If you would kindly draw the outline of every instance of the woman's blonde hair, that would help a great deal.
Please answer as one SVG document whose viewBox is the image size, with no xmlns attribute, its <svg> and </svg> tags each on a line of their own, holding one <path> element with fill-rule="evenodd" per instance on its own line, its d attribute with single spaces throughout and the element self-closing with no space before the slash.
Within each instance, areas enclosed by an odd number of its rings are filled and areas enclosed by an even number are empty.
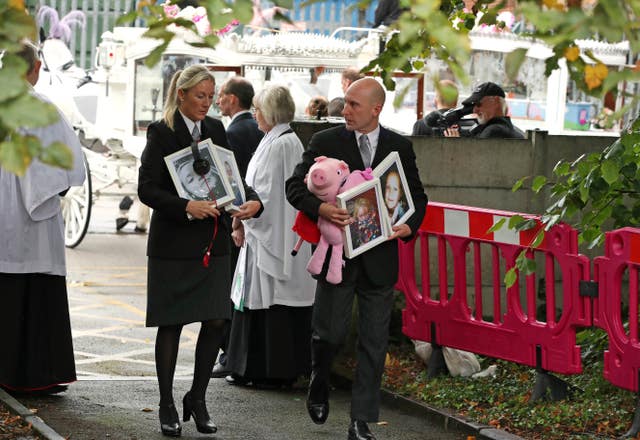
<svg viewBox="0 0 640 440">
<path fill-rule="evenodd" d="M 288 88 L 280 85 L 275 85 L 263 89 L 254 97 L 253 102 L 254 106 L 259 108 L 266 123 L 273 127 L 279 124 L 292 122 L 295 114 L 295 104 Z"/>
<path fill-rule="evenodd" d="M 203 81 L 212 81 L 215 87 L 215 79 L 212 72 L 204 66 L 200 65 L 192 65 L 183 70 L 178 70 L 173 76 L 168 90 L 163 112 L 163 120 L 169 128 L 174 129 L 174 118 L 179 106 L 178 90 L 182 90 L 186 92 L 193 87 Z"/>
</svg>

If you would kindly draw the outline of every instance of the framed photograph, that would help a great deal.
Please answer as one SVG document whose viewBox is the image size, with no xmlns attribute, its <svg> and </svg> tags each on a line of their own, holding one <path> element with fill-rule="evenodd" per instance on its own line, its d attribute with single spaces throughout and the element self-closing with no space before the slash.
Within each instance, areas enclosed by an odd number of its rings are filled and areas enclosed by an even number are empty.
<svg viewBox="0 0 640 440">
<path fill-rule="evenodd" d="M 231 203 L 225 206 L 226 211 L 233 211 L 238 209 L 246 200 L 243 183 L 233 151 L 217 145 L 213 144 L 214 150 L 222 165 L 221 168 L 225 175 L 230 185 L 234 198 Z"/>
<path fill-rule="evenodd" d="M 352 223 L 343 229 L 344 233 L 344 245 L 346 258 L 352 258 L 366 251 L 387 240 L 388 231 L 384 215 L 385 206 L 382 197 L 382 193 L 379 179 L 375 178 L 337 195 L 338 206 L 347 210 L 353 219 Z"/>
<path fill-rule="evenodd" d="M 218 206 L 222 207 L 234 200 L 231 185 L 227 182 L 225 173 L 220 171 L 222 167 L 220 160 L 217 156 L 210 138 L 197 144 L 201 158 L 208 161 L 210 165 L 210 171 L 202 177 L 193 170 L 193 155 L 190 146 L 169 155 L 164 158 L 170 174 L 179 196 L 191 200 L 205 200 L 216 201 Z"/>
<path fill-rule="evenodd" d="M 405 223 L 415 210 L 407 180 L 405 175 L 403 169 L 399 154 L 393 150 L 373 171 L 373 175 L 379 178 L 382 191 L 385 210 L 384 211 L 389 228 Z"/>
</svg>

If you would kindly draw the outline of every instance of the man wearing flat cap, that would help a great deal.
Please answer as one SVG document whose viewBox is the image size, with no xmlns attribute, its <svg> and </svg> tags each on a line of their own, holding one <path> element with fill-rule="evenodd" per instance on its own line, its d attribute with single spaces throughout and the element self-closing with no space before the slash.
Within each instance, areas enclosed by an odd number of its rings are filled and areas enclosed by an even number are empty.
<svg viewBox="0 0 640 440">
<path fill-rule="evenodd" d="M 507 108 L 504 90 L 496 84 L 491 82 L 486 82 L 477 86 L 469 97 L 461 103 L 465 106 L 473 106 L 473 113 L 476 114 L 479 125 L 471 129 L 468 136 L 478 138 L 511 138 L 524 139 L 525 135 L 522 131 L 513 125 L 509 117 L 506 116 Z M 457 130 L 447 129 L 445 135 L 449 137 L 459 136 Z"/>
</svg>

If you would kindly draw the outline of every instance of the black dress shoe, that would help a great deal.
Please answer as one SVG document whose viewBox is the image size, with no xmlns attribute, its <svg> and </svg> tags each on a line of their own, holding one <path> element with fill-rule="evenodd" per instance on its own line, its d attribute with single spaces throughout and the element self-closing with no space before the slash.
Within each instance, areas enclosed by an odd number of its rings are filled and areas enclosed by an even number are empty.
<svg viewBox="0 0 640 440">
<path fill-rule="evenodd" d="M 179 422 L 178 414 L 174 404 L 168 405 L 160 405 L 159 410 L 159 416 L 161 427 L 162 434 L 166 436 L 177 437 L 181 436 L 181 426 Z"/>
<path fill-rule="evenodd" d="M 247 385 L 250 381 L 241 376 L 235 375 L 237 374 L 230 374 L 225 377 L 225 380 L 228 384 L 233 385 L 243 386 Z"/>
<path fill-rule="evenodd" d="M 352 420 L 349 427 L 348 432 L 348 440 L 376 440 L 376 438 L 370 431 L 366 422 L 358 420 Z"/>
<path fill-rule="evenodd" d="M 320 375 L 313 371 L 310 379 L 307 399 L 306 404 L 307 410 L 310 417 L 315 424 L 324 424 L 328 417 L 329 413 L 329 385 L 322 374 Z"/>
<path fill-rule="evenodd" d="M 204 400 L 200 400 L 192 399 L 191 394 L 191 390 L 183 397 L 183 421 L 186 422 L 190 420 L 191 416 L 193 416 L 198 432 L 203 433 L 213 433 L 217 432 L 217 427 L 210 418 Z"/>
<path fill-rule="evenodd" d="M 120 218 L 116 218 L 116 230 L 119 231 L 127 225 L 129 221 L 129 219 L 125 217 L 118 217 Z"/>
<path fill-rule="evenodd" d="M 310 417 L 314 423 L 319 424 L 324 424 L 328 417 L 329 413 L 329 402 L 319 403 L 314 403 L 307 399 L 307 409 Z"/>
<path fill-rule="evenodd" d="M 312 370 L 309 383 L 306 405 L 308 413 L 313 422 L 317 424 L 323 424 L 327 420 L 329 413 L 329 379 L 331 368 L 332 359 L 336 349 L 335 346 L 314 337 L 311 344 L 312 352 Z"/>
<path fill-rule="evenodd" d="M 220 363 L 216 363 L 212 371 L 211 377 L 214 378 L 223 378 L 231 374 L 231 370 L 227 368 L 224 364 Z"/>
</svg>

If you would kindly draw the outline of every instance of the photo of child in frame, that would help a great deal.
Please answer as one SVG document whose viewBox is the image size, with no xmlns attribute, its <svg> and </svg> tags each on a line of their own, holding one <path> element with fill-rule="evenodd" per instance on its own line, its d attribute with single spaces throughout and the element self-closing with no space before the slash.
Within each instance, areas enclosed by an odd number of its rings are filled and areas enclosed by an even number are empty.
<svg viewBox="0 0 640 440">
<path fill-rule="evenodd" d="M 233 171 L 231 165 L 227 160 L 223 160 L 223 166 L 227 175 L 227 177 L 231 185 L 233 191 L 234 199 L 232 202 L 232 205 L 239 206 L 243 204 L 243 197 L 240 190 L 240 187 L 234 176 Z"/>
<path fill-rule="evenodd" d="M 380 179 L 382 194 L 382 198 L 386 209 L 384 213 L 385 221 L 389 228 L 404 223 L 415 211 L 413 201 L 410 196 L 410 192 L 399 155 L 395 151 L 390 153 L 373 171 L 374 176 L 376 176 Z"/>
<path fill-rule="evenodd" d="M 351 247 L 355 250 L 360 247 L 383 235 L 382 225 L 377 203 L 376 198 L 375 188 L 371 188 L 357 197 L 347 202 L 347 210 L 351 215 L 353 220 L 349 227 L 351 239 Z"/>
<path fill-rule="evenodd" d="M 387 210 L 391 225 L 394 225 L 398 220 L 404 216 L 408 209 L 408 202 L 403 187 L 399 171 L 395 164 L 390 167 L 386 173 L 382 175 L 381 180 L 382 185 L 384 202 Z"/>
<path fill-rule="evenodd" d="M 221 205 L 226 203 L 233 197 L 229 193 L 216 164 L 211 151 L 207 146 L 200 146 L 199 149 L 201 158 L 209 162 L 210 168 L 208 172 L 203 176 L 197 174 L 193 168 L 193 156 L 191 152 L 191 148 L 186 148 L 170 155 L 164 158 L 179 196 L 192 200 L 206 200 L 215 201 Z"/>
<path fill-rule="evenodd" d="M 233 199 L 230 204 L 225 207 L 226 211 L 234 211 L 245 202 L 245 196 L 242 179 L 237 165 L 233 151 L 214 144 L 213 145 L 214 152 L 221 162 L 222 171 L 224 174 L 232 192 L 230 195 Z"/>
</svg>

